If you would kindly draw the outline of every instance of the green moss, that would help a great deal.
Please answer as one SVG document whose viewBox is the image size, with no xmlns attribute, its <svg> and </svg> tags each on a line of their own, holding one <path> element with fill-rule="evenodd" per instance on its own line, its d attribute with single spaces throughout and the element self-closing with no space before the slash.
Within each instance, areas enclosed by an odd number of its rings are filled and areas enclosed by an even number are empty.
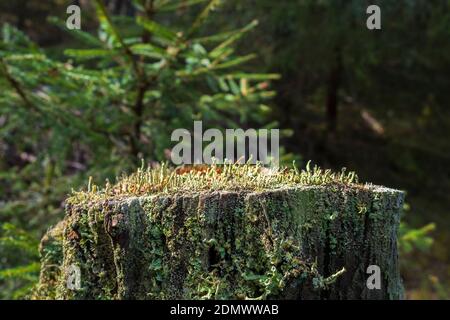
<svg viewBox="0 0 450 320">
<path fill-rule="evenodd" d="M 124 176 L 114 185 L 106 184 L 102 189 L 92 183 L 92 179 L 89 180 L 88 189 L 84 191 L 75 192 L 67 201 L 72 204 L 93 200 L 97 201 L 106 199 L 155 194 L 191 193 L 202 191 L 216 191 L 220 190 L 233 191 L 259 191 L 301 186 L 338 184 L 345 185 L 358 185 L 358 176 L 353 172 L 347 173 L 345 169 L 338 173 L 334 173 L 330 170 L 324 170 L 316 166 L 311 170 L 308 163 L 306 170 L 298 171 L 295 167 L 291 169 L 286 168 L 270 169 L 265 168 L 258 164 L 254 165 L 246 164 L 242 165 L 234 164 L 183 167 L 174 169 L 161 164 L 156 168 L 141 168 L 129 176 Z"/>
</svg>

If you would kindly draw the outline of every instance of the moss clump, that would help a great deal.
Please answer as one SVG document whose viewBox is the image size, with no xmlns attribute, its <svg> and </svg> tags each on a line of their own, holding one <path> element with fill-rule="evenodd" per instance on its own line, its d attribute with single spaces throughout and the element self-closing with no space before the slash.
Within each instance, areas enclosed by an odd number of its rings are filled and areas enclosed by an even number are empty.
<svg viewBox="0 0 450 320">
<path fill-rule="evenodd" d="M 316 168 L 302 172 L 291 170 L 268 172 L 257 166 L 213 166 L 206 168 L 186 169 L 171 171 L 165 168 L 140 170 L 135 174 L 101 190 L 91 184 L 88 192 L 77 192 L 69 199 L 60 246 L 63 258 L 59 262 L 58 272 L 41 276 L 41 286 L 46 288 L 44 297 L 68 299 L 169 299 L 173 298 L 194 299 L 336 299 L 399 298 L 403 295 L 397 265 L 396 234 L 403 195 L 400 191 L 355 183 L 355 175 L 343 173 L 336 174 Z M 382 290 L 372 291 L 366 288 L 366 267 L 375 263 L 382 269 Z M 67 270 L 73 264 L 81 269 L 81 290 L 71 290 L 66 287 Z M 48 265 L 44 259 L 43 270 Z"/>
<path fill-rule="evenodd" d="M 154 194 L 193 193 L 191 192 L 224 190 L 231 191 L 253 191 L 272 190 L 282 188 L 299 186 L 337 184 L 350 185 L 358 185 L 358 176 L 353 172 L 346 172 L 345 168 L 338 173 L 328 170 L 324 170 L 317 166 L 311 169 L 309 161 L 306 168 L 307 169 L 300 171 L 295 168 L 269 169 L 263 167 L 259 164 L 253 165 L 246 164 L 242 165 L 236 164 L 213 165 L 209 166 L 200 165 L 181 167 L 174 169 L 162 164 L 154 168 L 149 167 L 145 170 L 143 166 L 134 173 L 128 176 L 122 176 L 114 186 L 108 183 L 101 189 L 90 180 L 86 191 L 73 192 L 72 197 L 68 199 L 68 203 L 77 203 L 89 200 L 95 200 L 110 199 L 114 197 L 140 196 Z"/>
</svg>

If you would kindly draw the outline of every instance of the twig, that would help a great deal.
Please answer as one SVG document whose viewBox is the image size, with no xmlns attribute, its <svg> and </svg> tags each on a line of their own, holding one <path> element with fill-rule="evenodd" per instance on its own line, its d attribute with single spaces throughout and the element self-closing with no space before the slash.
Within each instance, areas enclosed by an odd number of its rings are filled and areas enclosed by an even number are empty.
<svg viewBox="0 0 450 320">
<path fill-rule="evenodd" d="M 3 58 L 0 58 L 0 65 L 2 72 L 5 76 L 5 77 L 10 84 L 23 101 L 27 107 L 35 111 L 35 112 L 42 113 L 42 111 L 38 108 L 30 101 L 25 92 L 18 81 L 9 73 L 8 67 Z"/>
</svg>

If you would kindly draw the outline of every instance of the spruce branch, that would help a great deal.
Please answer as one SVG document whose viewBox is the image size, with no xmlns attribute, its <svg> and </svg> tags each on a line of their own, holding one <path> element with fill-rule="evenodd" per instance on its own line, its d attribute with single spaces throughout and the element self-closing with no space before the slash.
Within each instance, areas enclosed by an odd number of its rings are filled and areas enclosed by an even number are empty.
<svg viewBox="0 0 450 320">
<path fill-rule="evenodd" d="M 113 24 L 111 19 L 102 0 L 95 0 L 96 5 L 97 9 L 97 14 L 100 22 L 106 24 L 111 34 L 119 43 L 125 54 L 129 59 L 133 69 L 136 74 L 137 78 L 143 78 L 143 70 L 139 67 L 129 46 L 125 43 L 123 39 Z"/>
<path fill-rule="evenodd" d="M 8 69 L 8 66 L 4 60 L 4 58 L 0 57 L 0 68 L 3 74 L 7 80 L 13 88 L 23 101 L 26 106 L 30 109 L 38 113 L 42 113 L 40 109 L 35 106 L 28 97 L 25 91 L 22 87 L 18 80 L 15 79 Z"/>
</svg>

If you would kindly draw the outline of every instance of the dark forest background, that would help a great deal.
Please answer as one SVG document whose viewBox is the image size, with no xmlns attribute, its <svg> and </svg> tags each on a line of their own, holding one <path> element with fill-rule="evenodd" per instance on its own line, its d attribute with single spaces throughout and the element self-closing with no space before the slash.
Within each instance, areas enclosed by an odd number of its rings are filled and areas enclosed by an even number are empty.
<svg viewBox="0 0 450 320">
<path fill-rule="evenodd" d="M 405 190 L 408 198 L 399 239 L 401 265 L 408 299 L 448 299 L 450 295 L 450 107 L 450 1 L 444 0 L 316 0 L 238 0 L 216 1 L 188 0 L 32 1 L 17 0 L 0 2 L 0 298 L 26 298 L 39 275 L 38 243 L 44 232 L 64 215 L 64 198 L 74 189 L 85 187 L 90 176 L 99 183 L 133 170 L 143 157 L 147 163 L 166 160 L 173 128 L 191 128 L 193 120 L 202 119 L 209 127 L 282 128 L 282 163 L 303 166 L 310 159 L 316 164 L 333 169 L 348 168 L 357 172 L 361 180 Z M 380 5 L 382 12 L 382 30 L 369 31 L 366 27 L 366 7 L 371 4 Z M 65 29 L 66 9 L 69 4 L 81 5 L 81 31 Z"/>
</svg>

